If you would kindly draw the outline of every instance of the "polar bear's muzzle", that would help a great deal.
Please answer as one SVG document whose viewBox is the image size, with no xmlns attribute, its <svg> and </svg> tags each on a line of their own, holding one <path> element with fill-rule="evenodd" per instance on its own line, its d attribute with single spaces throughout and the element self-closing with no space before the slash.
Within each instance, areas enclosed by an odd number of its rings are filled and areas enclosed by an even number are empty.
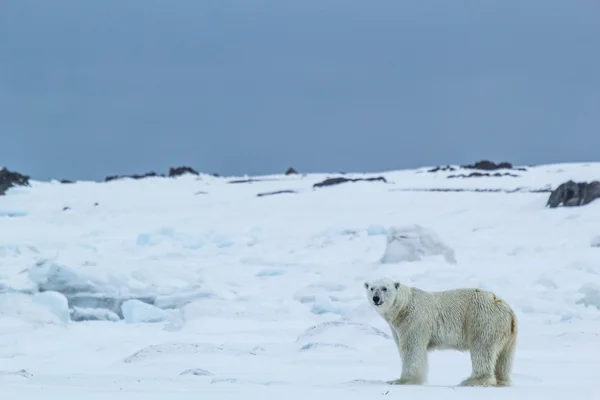
<svg viewBox="0 0 600 400">
<path fill-rule="evenodd" d="M 379 306 L 383 304 L 383 299 L 377 294 L 373 296 L 372 299 L 374 305 Z"/>
</svg>

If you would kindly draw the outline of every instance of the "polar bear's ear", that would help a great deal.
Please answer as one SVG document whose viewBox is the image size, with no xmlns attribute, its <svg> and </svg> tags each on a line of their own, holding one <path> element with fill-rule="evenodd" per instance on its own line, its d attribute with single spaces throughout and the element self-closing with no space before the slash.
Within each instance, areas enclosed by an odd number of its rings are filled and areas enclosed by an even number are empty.
<svg viewBox="0 0 600 400">
<path fill-rule="evenodd" d="M 395 282 L 394 285 L 395 289 L 398 289 L 400 285 L 400 283 L 399 282 Z"/>
<path fill-rule="evenodd" d="M 368 289 L 369 288 L 369 284 L 370 283 L 366 282 L 364 284 L 365 289 Z"/>
</svg>

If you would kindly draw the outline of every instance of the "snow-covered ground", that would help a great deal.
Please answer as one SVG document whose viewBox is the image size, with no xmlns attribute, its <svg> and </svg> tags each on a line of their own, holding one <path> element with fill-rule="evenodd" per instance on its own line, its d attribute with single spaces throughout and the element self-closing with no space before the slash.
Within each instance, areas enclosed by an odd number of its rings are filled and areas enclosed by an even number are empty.
<svg viewBox="0 0 600 400">
<path fill-rule="evenodd" d="M 600 177 L 600 164 L 543 165 L 502 177 L 450 178 L 446 176 L 473 171 L 426 172 L 428 168 L 345 177 L 384 176 L 388 182 L 356 182 L 314 189 L 312 184 L 340 174 L 320 174 L 258 177 L 252 183 L 228 183 L 236 178 L 218 178 L 207 175 L 66 184 L 33 181 L 30 187 L 13 188 L 0 199 L 0 379 L 4 399 L 163 399 L 176 394 L 176 399 L 227 398 L 350 399 L 384 395 L 406 398 L 491 399 L 525 398 L 530 399 L 596 399 L 600 390 L 600 252 L 600 200 L 583 207 L 546 209 L 547 191 L 568 180 L 591 180 Z M 363 281 L 385 275 L 430 291 L 472 286 L 491 290 L 511 304 L 519 317 L 519 343 L 514 367 L 513 388 L 455 388 L 471 369 L 469 354 L 450 351 L 430 353 L 430 375 L 426 386 L 389 386 L 382 382 L 399 377 L 401 364 L 388 328 L 364 299 Z M 418 256 L 414 262 L 381 262 L 386 249 L 386 232 L 415 224 L 431 231 L 453 252 L 455 263 L 440 254 Z M 296 191 L 263 197 L 256 194 L 284 190 Z"/>
</svg>

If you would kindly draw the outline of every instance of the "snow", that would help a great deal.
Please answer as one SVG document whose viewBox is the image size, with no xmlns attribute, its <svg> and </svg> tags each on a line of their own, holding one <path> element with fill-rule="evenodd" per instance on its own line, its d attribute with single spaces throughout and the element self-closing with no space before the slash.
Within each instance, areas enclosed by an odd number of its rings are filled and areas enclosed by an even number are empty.
<svg viewBox="0 0 600 400">
<path fill-rule="evenodd" d="M 255 177 L 251 183 L 228 183 L 241 177 L 189 176 L 68 184 L 32 181 L 30 187 L 11 188 L 0 200 L 0 210 L 19 210 L 0 214 L 0 380 L 6 398 L 81 399 L 160 399 L 175 395 L 178 399 L 271 398 L 363 398 L 370 395 L 458 399 L 561 398 L 597 399 L 600 344 L 600 254 L 589 242 L 599 235 L 600 201 L 574 208 L 545 208 L 549 190 L 568 180 L 585 181 L 599 178 L 600 164 L 539 165 L 504 177 L 450 178 L 446 176 L 470 171 L 427 172 L 428 168 L 370 174 L 347 174 L 348 178 L 384 176 L 388 182 L 355 182 L 314 189 L 312 185 L 338 173 Z M 428 385 L 416 387 L 389 386 L 382 382 L 399 377 L 401 363 L 389 330 L 364 299 L 363 281 L 387 276 L 428 291 L 472 286 L 492 290 L 512 305 L 519 319 L 519 339 L 512 388 L 454 388 L 470 371 L 469 354 L 449 351 L 431 353 Z M 448 263 L 443 256 L 423 256 L 411 262 L 381 263 L 389 233 L 396 227 L 419 225 L 426 228 L 456 254 L 456 263 Z M 258 193 L 293 191 L 264 197 Z"/>
</svg>

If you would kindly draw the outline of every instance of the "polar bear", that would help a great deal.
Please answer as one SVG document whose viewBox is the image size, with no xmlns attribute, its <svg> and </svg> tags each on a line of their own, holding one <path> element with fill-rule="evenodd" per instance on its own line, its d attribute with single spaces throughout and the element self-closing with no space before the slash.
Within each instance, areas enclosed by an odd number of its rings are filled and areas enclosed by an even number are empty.
<svg viewBox="0 0 600 400">
<path fill-rule="evenodd" d="M 470 351 L 472 366 L 472 375 L 461 382 L 459 386 L 510 386 L 510 374 L 516 347 L 517 329 L 517 320 L 514 312 L 508 304 L 490 292 L 478 289 L 459 289 L 434 292 L 430 292 L 407 286 L 387 278 L 363 283 L 370 303 L 390 327 L 402 361 L 402 370 L 400 378 L 387 383 L 394 384 L 408 384 L 419 385 L 425 382 L 428 370 L 428 352 L 434 350 L 447 350 Z"/>
</svg>

